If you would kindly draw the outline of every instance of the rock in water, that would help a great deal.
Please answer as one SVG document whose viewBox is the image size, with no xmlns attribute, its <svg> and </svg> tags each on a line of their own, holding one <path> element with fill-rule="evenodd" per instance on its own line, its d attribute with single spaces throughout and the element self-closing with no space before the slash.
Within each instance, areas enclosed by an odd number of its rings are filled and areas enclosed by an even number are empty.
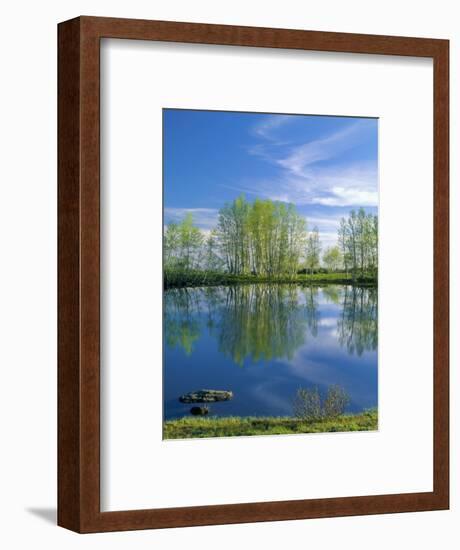
<svg viewBox="0 0 460 550">
<path fill-rule="evenodd" d="M 209 412 L 209 408 L 206 406 L 195 406 L 190 409 L 190 413 L 193 415 L 207 415 Z"/>
<path fill-rule="evenodd" d="M 231 391 L 221 390 L 216 390 L 205 389 L 185 394 L 180 397 L 179 401 L 183 403 L 208 403 L 222 401 L 227 401 L 233 398 L 233 394 Z"/>
</svg>

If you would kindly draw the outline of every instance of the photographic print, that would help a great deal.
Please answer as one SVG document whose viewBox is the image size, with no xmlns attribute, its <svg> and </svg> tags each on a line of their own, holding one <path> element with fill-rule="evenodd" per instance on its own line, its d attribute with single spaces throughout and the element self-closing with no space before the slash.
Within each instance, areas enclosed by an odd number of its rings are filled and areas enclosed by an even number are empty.
<svg viewBox="0 0 460 550">
<path fill-rule="evenodd" d="M 378 430 L 378 118 L 173 109 L 163 109 L 163 293 L 163 438 L 174 439 L 338 432 L 371 431 Z"/>
</svg>

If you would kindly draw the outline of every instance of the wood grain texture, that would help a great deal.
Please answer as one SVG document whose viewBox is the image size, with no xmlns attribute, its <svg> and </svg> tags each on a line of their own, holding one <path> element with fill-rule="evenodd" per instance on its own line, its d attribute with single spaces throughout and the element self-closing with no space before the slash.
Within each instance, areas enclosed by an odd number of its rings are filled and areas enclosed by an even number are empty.
<svg viewBox="0 0 460 550">
<path fill-rule="evenodd" d="M 59 271 L 58 296 L 58 394 L 58 524 L 81 533 L 108 531 L 358 515 L 447 509 L 449 505 L 449 228 L 449 42 L 444 40 L 245 27 L 105 18 L 81 17 L 60 24 L 58 30 L 58 69 L 59 73 L 58 128 L 59 137 L 58 186 Z M 431 57 L 434 63 L 434 448 L 433 492 L 287 501 L 112 512 L 100 512 L 100 319 L 99 296 L 100 274 L 100 198 L 99 97 L 100 41 L 104 37 L 194 43 L 404 56 Z"/>
<path fill-rule="evenodd" d="M 80 530 L 80 383 L 79 301 L 80 297 L 79 278 L 80 274 L 79 252 L 80 242 L 79 233 L 80 221 L 79 190 L 80 168 L 79 147 L 80 117 L 80 77 L 79 73 L 80 59 L 80 21 L 75 19 L 58 28 L 58 215 L 58 524 L 74 530 Z"/>
<path fill-rule="evenodd" d="M 449 504 L 449 49 L 448 44 L 434 56 L 434 214 L 434 287 L 433 292 L 434 314 L 433 324 L 434 334 L 434 353 L 433 357 L 434 369 L 434 491 L 448 508 Z"/>
</svg>

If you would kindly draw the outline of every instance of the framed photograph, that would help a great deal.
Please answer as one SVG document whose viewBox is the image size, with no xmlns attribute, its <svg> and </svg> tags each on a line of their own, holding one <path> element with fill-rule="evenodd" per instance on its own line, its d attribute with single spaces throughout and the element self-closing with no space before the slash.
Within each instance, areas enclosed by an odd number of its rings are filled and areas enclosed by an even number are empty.
<svg viewBox="0 0 460 550">
<path fill-rule="evenodd" d="M 164 220 L 163 253 L 164 294 L 163 311 L 164 362 L 163 369 L 164 440 L 173 439 L 357 431 L 376 431 L 378 425 L 378 118 L 172 109 L 163 109 L 163 216 Z"/>
<path fill-rule="evenodd" d="M 58 524 L 81 533 L 448 509 L 449 505 L 449 177 L 449 42 L 445 40 L 89 17 L 80 17 L 58 25 L 59 136 L 59 215 Z"/>
</svg>

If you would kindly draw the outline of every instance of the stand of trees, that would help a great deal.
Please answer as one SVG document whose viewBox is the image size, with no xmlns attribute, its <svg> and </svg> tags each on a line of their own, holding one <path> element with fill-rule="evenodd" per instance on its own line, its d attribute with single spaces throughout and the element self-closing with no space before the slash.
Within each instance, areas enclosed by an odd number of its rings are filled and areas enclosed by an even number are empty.
<svg viewBox="0 0 460 550">
<path fill-rule="evenodd" d="M 338 246 L 332 246 L 334 247 L 329 247 L 324 251 L 322 259 L 324 266 L 330 271 L 338 271 L 342 269 L 343 263 L 343 258 L 340 250 Z"/>
<path fill-rule="evenodd" d="M 307 231 L 306 220 L 297 213 L 294 205 L 256 199 L 252 204 L 246 201 L 244 197 L 240 197 L 220 210 L 216 235 L 226 269 L 229 273 L 237 275 L 249 274 L 267 276 L 274 276 L 282 274 L 295 275 L 305 250 Z"/>
<path fill-rule="evenodd" d="M 376 276 L 378 265 L 378 216 L 365 213 L 364 209 L 352 210 L 348 218 L 342 218 L 338 232 L 338 245 L 324 249 L 323 255 L 317 226 L 309 232 L 306 219 L 298 213 L 294 205 L 258 199 L 250 203 L 242 195 L 219 211 L 217 226 L 207 235 L 194 225 L 192 215 L 188 213 L 181 222 L 168 224 L 164 236 L 164 263 L 166 272 L 205 272 L 244 276 L 248 275 L 268 278 L 285 277 L 294 278 L 299 273 L 314 273 L 323 266 L 327 271 L 351 273 L 354 279 L 367 275 Z"/>
<path fill-rule="evenodd" d="M 192 214 L 188 213 L 180 223 L 172 223 L 168 225 L 164 235 L 164 260 L 165 268 L 169 269 L 190 270 L 202 268 L 202 263 L 204 236 L 200 229 L 194 226 Z"/>
<path fill-rule="evenodd" d="M 363 276 L 366 272 L 376 276 L 378 267 L 378 216 L 366 213 L 361 207 L 358 211 L 352 210 L 348 218 L 342 218 L 338 232 L 338 239 L 343 257 L 344 268 L 347 273 L 351 272 L 354 279 L 359 275 Z"/>
</svg>

